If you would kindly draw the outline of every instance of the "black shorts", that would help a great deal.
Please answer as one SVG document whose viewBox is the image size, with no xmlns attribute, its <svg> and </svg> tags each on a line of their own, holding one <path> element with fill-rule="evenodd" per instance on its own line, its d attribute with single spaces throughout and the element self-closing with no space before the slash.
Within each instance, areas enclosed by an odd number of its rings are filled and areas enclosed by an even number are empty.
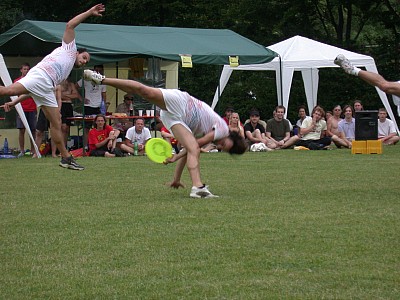
<svg viewBox="0 0 400 300">
<path fill-rule="evenodd" d="M 103 146 L 99 148 L 94 149 L 90 152 L 90 156 L 94 156 L 101 157 L 105 156 L 105 153 L 109 151 L 106 145 Z"/>
<path fill-rule="evenodd" d="M 93 115 L 97 115 L 101 113 L 100 108 L 101 107 L 97 108 L 86 106 L 84 108 L 84 114 L 87 116 Z M 93 121 L 85 121 L 85 128 L 92 128 Z"/>
<path fill-rule="evenodd" d="M 40 109 L 40 110 L 37 122 L 36 127 L 37 130 L 43 132 L 48 130 L 49 126 L 49 122 L 45 116 L 45 115 L 42 109 Z"/>
<path fill-rule="evenodd" d="M 67 124 L 65 125 L 71 126 L 72 120 L 68 120 L 67 118 L 73 117 L 73 108 L 72 103 L 64 103 L 63 101 L 61 109 L 61 116 L 62 124 Z"/>
</svg>

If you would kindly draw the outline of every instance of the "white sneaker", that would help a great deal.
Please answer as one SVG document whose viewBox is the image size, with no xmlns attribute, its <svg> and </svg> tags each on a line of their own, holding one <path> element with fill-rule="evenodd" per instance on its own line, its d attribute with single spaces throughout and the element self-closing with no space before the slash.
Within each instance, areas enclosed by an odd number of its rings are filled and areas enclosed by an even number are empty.
<svg viewBox="0 0 400 300">
<path fill-rule="evenodd" d="M 102 82 L 105 78 L 105 76 L 101 74 L 91 70 L 87 69 L 88 70 L 84 70 L 84 80 L 93 82 L 94 84 L 98 85 L 102 83 Z"/>
<path fill-rule="evenodd" d="M 196 187 L 192 187 L 190 195 L 190 197 L 195 198 L 215 198 L 220 196 L 214 195 L 208 190 L 208 186 L 205 186 L 201 188 Z"/>
<path fill-rule="evenodd" d="M 342 68 L 346 73 L 351 74 L 352 70 L 353 72 L 354 67 L 351 63 L 344 55 L 340 54 L 335 58 L 334 63 Z"/>
</svg>

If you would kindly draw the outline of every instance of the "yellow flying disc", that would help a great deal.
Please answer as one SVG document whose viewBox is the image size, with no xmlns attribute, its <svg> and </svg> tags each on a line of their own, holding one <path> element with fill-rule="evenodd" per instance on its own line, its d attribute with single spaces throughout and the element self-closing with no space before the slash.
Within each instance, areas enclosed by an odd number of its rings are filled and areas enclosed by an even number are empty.
<svg viewBox="0 0 400 300">
<path fill-rule="evenodd" d="M 168 158 L 172 157 L 172 145 L 165 140 L 160 138 L 150 138 L 152 139 L 148 140 L 145 146 L 145 150 L 148 157 L 148 158 L 154 162 L 158 163 L 162 163 Z"/>
</svg>

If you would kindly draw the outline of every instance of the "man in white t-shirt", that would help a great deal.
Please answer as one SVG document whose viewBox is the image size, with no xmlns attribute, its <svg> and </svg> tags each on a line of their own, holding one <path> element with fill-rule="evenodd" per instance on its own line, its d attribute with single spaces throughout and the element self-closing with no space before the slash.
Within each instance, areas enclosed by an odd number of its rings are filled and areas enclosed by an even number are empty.
<svg viewBox="0 0 400 300">
<path fill-rule="evenodd" d="M 301 139 L 296 142 L 296 146 L 301 146 L 309 148 L 311 150 L 319 150 L 325 148 L 331 144 L 331 137 L 326 136 L 326 132 L 327 128 L 326 122 L 323 118 L 325 114 L 324 110 L 320 107 L 315 107 L 312 113 L 312 117 L 304 119 L 301 125 L 300 130 Z"/>
<path fill-rule="evenodd" d="M 380 139 L 384 145 L 393 145 L 397 143 L 400 139 L 398 135 L 393 121 L 389 119 L 387 119 L 387 112 L 385 108 L 380 108 L 378 112 L 378 119 L 379 117 L 378 126 L 378 139 Z"/>
<path fill-rule="evenodd" d="M 74 17 L 67 23 L 62 40 L 62 45 L 48 55 L 34 67 L 30 71 L 27 75 L 17 82 L 6 87 L 0 87 L 0 96 L 9 96 L 22 95 L 15 100 L 7 103 L 2 106 L 7 112 L 16 104 L 31 96 L 34 100 L 37 106 L 41 107 L 46 117 L 50 121 L 51 127 L 51 135 L 62 157 L 60 164 L 61 167 L 77 170 L 82 170 L 85 168 L 78 164 L 66 149 L 61 128 L 61 123 L 60 108 L 56 100 L 55 91 L 56 86 L 61 84 L 63 80 L 67 79 L 73 67 L 81 67 L 88 63 L 90 59 L 89 53 L 84 49 L 77 49 L 75 42 L 75 28 L 86 19 L 91 16 L 101 16 L 105 9 L 104 4 L 99 4 L 94 6 L 90 9 Z"/>
<path fill-rule="evenodd" d="M 91 80 L 98 84 L 103 84 L 113 86 L 126 92 L 136 94 L 140 96 L 161 109 L 160 117 L 165 127 L 172 132 L 174 136 L 184 148 L 178 153 L 164 162 L 165 164 L 170 163 L 177 162 L 173 181 L 169 185 L 174 188 L 185 187 L 181 181 L 181 175 L 186 164 L 192 181 L 192 188 L 190 193 L 190 197 L 197 198 L 211 198 L 216 196 L 211 193 L 206 185 L 201 181 L 199 163 L 200 147 L 213 142 L 223 151 L 233 154 L 242 154 L 247 150 L 247 146 L 243 138 L 236 132 L 230 132 L 227 124 L 210 106 L 185 92 L 175 89 L 165 89 L 150 87 L 133 80 L 129 80 L 112 78 L 107 78 L 90 70 L 84 70 L 84 76 L 86 80 Z"/>
<path fill-rule="evenodd" d="M 76 83 L 78 90 L 83 84 L 84 92 L 84 115 L 91 116 L 101 114 L 101 106 L 106 104 L 106 85 L 97 85 L 92 83 L 92 82 L 81 79 Z M 93 121 L 85 121 L 85 130 L 83 138 L 83 145 L 88 147 L 88 134 L 93 125 Z M 94 71 L 103 75 L 104 73 L 104 69 L 103 65 L 94 65 Z"/>
<path fill-rule="evenodd" d="M 134 143 L 137 142 L 138 146 L 138 153 L 139 155 L 143 155 L 145 150 L 145 145 L 147 141 L 151 138 L 151 134 L 149 129 L 145 127 L 144 120 L 143 118 L 139 118 L 135 120 L 135 126 L 131 127 L 127 130 L 125 138 L 124 143 L 122 143 L 120 147 L 121 149 L 122 150 L 131 154 L 134 154 Z"/>
</svg>

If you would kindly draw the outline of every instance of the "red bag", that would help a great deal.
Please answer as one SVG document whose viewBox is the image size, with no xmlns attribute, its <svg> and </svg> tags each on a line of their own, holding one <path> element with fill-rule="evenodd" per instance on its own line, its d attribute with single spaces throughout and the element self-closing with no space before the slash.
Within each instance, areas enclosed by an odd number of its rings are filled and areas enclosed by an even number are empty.
<svg viewBox="0 0 400 300">
<path fill-rule="evenodd" d="M 70 152 L 75 158 L 78 157 L 88 156 L 89 154 L 87 151 L 84 156 L 83 149 L 84 148 L 79 148 L 71 151 Z"/>
</svg>

